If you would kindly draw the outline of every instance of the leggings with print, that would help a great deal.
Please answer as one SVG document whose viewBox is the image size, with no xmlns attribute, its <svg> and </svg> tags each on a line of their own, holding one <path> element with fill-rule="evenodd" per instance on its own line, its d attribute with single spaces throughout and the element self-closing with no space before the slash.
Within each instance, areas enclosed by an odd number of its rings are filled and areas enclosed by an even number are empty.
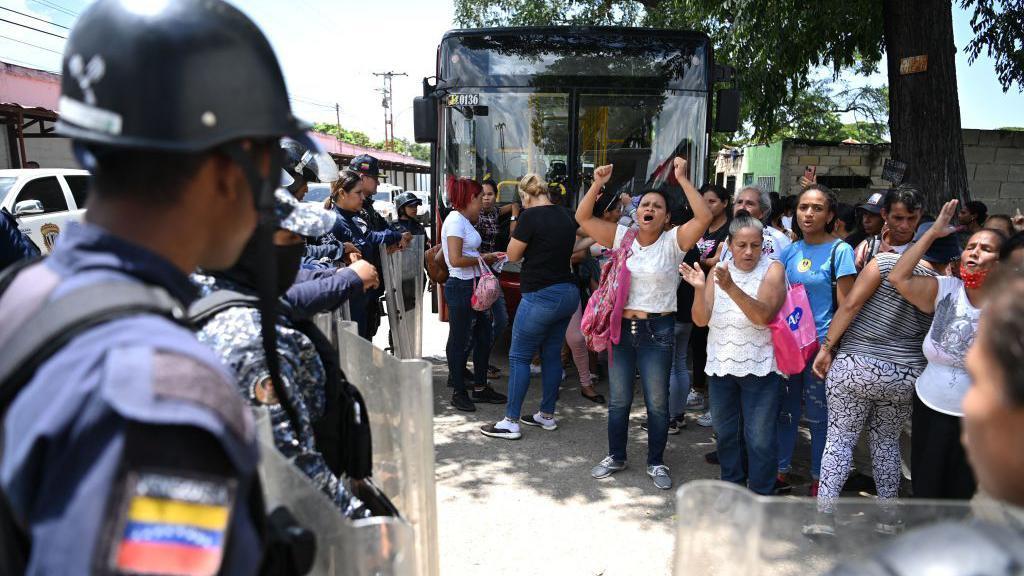
<svg viewBox="0 0 1024 576">
<path fill-rule="evenodd" d="M 901 475 L 900 433 L 911 413 L 916 380 L 921 370 L 865 356 L 837 353 L 826 380 L 826 393 L 828 408 L 827 437 L 822 461 L 818 502 L 819 509 L 831 511 L 835 501 L 839 496 L 853 463 L 853 453 L 860 434 L 867 422 L 874 477 L 879 497 L 885 499 L 897 498 Z"/>
</svg>

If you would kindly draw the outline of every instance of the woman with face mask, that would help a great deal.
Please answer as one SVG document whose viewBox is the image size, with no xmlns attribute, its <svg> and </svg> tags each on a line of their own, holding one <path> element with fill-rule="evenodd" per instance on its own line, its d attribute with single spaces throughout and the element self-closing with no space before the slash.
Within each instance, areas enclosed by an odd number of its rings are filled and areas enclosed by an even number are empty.
<svg viewBox="0 0 1024 576">
<path fill-rule="evenodd" d="M 960 441 L 963 398 L 970 386 L 970 378 L 965 369 L 965 356 L 976 335 L 980 312 L 989 295 L 984 289 L 986 278 L 999 266 L 998 257 L 1005 238 L 1000 231 L 983 229 L 969 236 L 961 256 L 960 277 L 914 275 L 914 267 L 933 243 L 957 232 L 949 223 L 957 213 L 957 199 L 944 205 L 936 221 L 912 247 L 903 254 L 889 275 L 890 281 L 903 297 L 921 311 L 935 316 L 922 346 L 928 364 L 917 379 L 912 422 L 912 479 L 914 496 L 920 498 L 968 499 L 975 493 L 976 483 Z"/>
<path fill-rule="evenodd" d="M 673 354 L 677 286 L 680 280 L 678 269 L 687 251 L 695 245 L 711 221 L 711 212 L 698 191 L 690 181 L 685 159 L 675 158 L 673 171 L 695 216 L 685 224 L 666 230 L 670 217 L 665 192 L 651 189 L 641 194 L 635 216 L 637 229 L 626 264 L 632 279 L 618 326 L 612 326 L 609 379 L 608 455 L 590 471 L 593 478 L 602 479 L 626 468 L 626 448 L 635 373 L 639 370 L 648 415 L 648 445 L 647 472 L 658 489 L 671 489 L 672 481 L 663 457 L 669 428 L 668 394 Z M 576 219 L 585 232 L 601 245 L 619 248 L 629 229 L 594 216 L 594 205 L 603 187 L 612 177 L 612 165 L 595 168 L 593 184 L 577 208 Z M 615 328 L 620 329 L 619 342 L 615 342 Z"/>
</svg>

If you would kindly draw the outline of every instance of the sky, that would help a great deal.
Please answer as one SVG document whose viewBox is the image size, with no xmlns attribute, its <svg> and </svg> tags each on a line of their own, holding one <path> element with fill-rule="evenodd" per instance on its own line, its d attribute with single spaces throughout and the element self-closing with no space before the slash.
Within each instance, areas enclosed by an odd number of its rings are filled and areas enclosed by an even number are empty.
<svg viewBox="0 0 1024 576">
<path fill-rule="evenodd" d="M 435 74 L 437 45 L 445 31 L 452 28 L 453 6 L 450 0 L 380 0 L 357 2 L 353 0 L 238 0 L 233 3 L 250 16 L 266 32 L 282 66 L 297 115 L 309 121 L 336 122 L 335 103 L 340 105 L 341 126 L 365 132 L 374 140 L 383 140 L 382 79 L 373 73 L 404 72 L 409 75 L 393 79 L 395 135 L 412 139 L 412 99 L 421 93 L 422 79 Z M 65 37 L 75 18 L 91 0 L 0 0 L 0 5 L 58 25 L 54 26 L 0 9 L 0 17 L 42 30 L 37 31 L 0 21 L 0 60 L 58 72 L 64 40 L 43 31 Z M 992 61 L 983 56 L 971 66 L 962 50 L 972 36 L 967 13 L 954 6 L 955 41 L 958 48 L 957 68 L 962 124 L 966 128 L 989 129 L 1010 126 L 1024 126 L 1024 96 L 1015 85 L 1005 95 L 995 75 Z M 851 83 L 885 83 L 884 73 L 874 77 L 851 79 Z"/>
</svg>

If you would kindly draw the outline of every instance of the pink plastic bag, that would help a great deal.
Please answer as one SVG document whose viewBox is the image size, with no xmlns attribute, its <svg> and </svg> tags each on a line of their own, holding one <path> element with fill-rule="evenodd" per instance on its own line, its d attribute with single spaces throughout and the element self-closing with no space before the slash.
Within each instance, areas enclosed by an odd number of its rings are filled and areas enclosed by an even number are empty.
<svg viewBox="0 0 1024 576">
<path fill-rule="evenodd" d="M 478 257 L 481 274 L 479 280 L 474 280 L 474 289 L 471 301 L 471 307 L 477 311 L 485 311 L 490 309 L 501 294 L 500 282 L 482 258 Z"/>
<path fill-rule="evenodd" d="M 772 336 L 777 365 L 780 371 L 788 376 L 801 373 L 809 362 L 812 362 L 819 349 L 814 318 L 804 286 L 797 283 L 789 288 L 784 302 L 776 317 L 769 326 Z"/>
</svg>

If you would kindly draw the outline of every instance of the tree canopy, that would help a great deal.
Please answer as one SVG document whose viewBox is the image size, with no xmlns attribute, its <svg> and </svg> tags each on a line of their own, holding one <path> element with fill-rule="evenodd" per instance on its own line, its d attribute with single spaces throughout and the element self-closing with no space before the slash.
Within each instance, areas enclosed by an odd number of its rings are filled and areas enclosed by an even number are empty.
<svg viewBox="0 0 1024 576">
<path fill-rule="evenodd" d="M 736 67 L 743 96 L 743 118 L 754 132 L 746 136 L 761 142 L 792 135 L 832 138 L 846 134 L 855 138 L 880 139 L 886 134 L 885 120 L 877 98 L 885 88 L 833 92 L 814 77 L 823 67 L 831 72 L 834 81 L 845 71 L 868 75 L 878 70 L 884 52 L 883 5 L 887 0 L 827 0 L 820 2 L 794 2 L 783 0 L 455 0 L 456 22 L 467 27 L 565 24 L 572 25 L 611 25 L 683 28 L 706 32 L 715 44 L 716 60 Z M 995 59 L 995 71 L 1004 89 L 1024 86 L 1024 48 L 1021 43 L 1021 31 L 1024 27 L 1024 4 L 1016 0 L 961 0 L 960 5 L 973 13 L 971 24 L 976 35 L 965 49 L 973 61 L 983 52 Z M 851 126 L 843 126 L 838 114 L 859 108 L 863 113 Z"/>
<path fill-rule="evenodd" d="M 343 142 L 369 148 L 385 150 L 385 141 L 374 141 L 365 133 L 353 130 L 348 130 L 343 127 L 339 128 L 336 124 L 324 123 L 316 123 L 313 127 L 313 131 L 335 137 Z M 394 151 L 424 161 L 430 161 L 430 148 L 426 145 L 413 143 L 403 138 L 396 138 L 394 142 Z"/>
</svg>

